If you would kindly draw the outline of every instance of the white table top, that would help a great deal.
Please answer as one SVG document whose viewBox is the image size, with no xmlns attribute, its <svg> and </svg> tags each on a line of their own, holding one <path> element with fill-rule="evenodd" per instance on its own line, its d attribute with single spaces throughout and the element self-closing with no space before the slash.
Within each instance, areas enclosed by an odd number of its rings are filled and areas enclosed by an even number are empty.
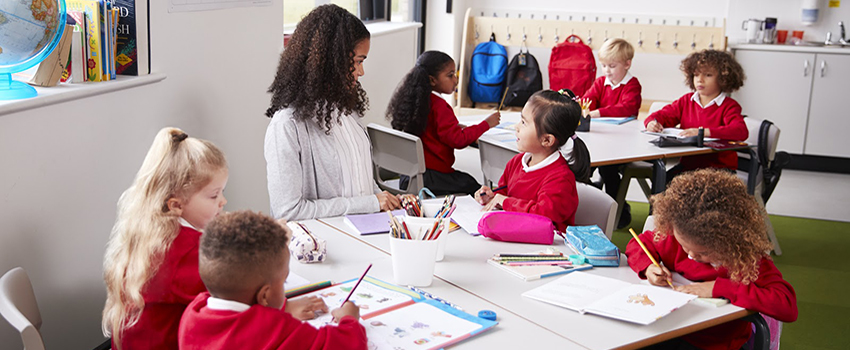
<svg viewBox="0 0 850 350">
<path fill-rule="evenodd" d="M 561 335 L 540 327 L 534 323 L 480 297 L 465 291 L 439 278 L 434 278 L 431 286 L 422 289 L 461 307 L 468 313 L 475 315 L 481 310 L 490 310 L 496 312 L 499 324 L 494 328 L 482 334 L 463 341 L 450 347 L 461 349 L 492 349 L 533 347 L 537 348 L 552 347 L 560 349 L 585 349 Z M 324 262 L 315 264 L 303 264 L 294 259 L 290 262 L 291 271 L 313 282 L 331 280 L 336 283 L 360 277 L 369 263 L 374 264 L 367 275 L 393 284 L 392 264 L 390 255 L 316 220 L 300 221 L 315 235 L 326 240 L 328 252 L 327 258 Z M 388 240 L 387 234 L 374 237 Z"/>
<path fill-rule="evenodd" d="M 590 153 L 592 166 L 628 163 L 633 161 L 680 157 L 684 156 L 710 153 L 714 151 L 709 148 L 686 147 L 674 147 L 660 148 L 648 142 L 658 137 L 640 132 L 645 129 L 642 122 L 637 120 L 633 120 L 620 125 L 591 122 L 590 132 L 577 132 L 578 137 L 584 141 Z M 517 152 L 516 139 L 506 135 L 494 135 L 492 131 L 480 137 L 511 151 Z M 491 111 L 482 111 L 480 115 L 467 115 L 457 118 L 461 124 L 471 125 L 484 119 Z M 501 117 L 502 123 L 518 123 L 520 119 L 520 112 L 502 112 Z M 572 143 L 568 141 L 562 149 L 566 157 L 571 150 Z"/>
<path fill-rule="evenodd" d="M 748 311 L 730 304 L 720 307 L 709 306 L 697 303 L 689 303 L 680 309 L 648 326 L 638 325 L 589 314 L 582 315 L 574 311 L 521 297 L 522 293 L 554 280 L 550 278 L 526 282 L 487 264 L 486 260 L 494 254 L 506 252 L 529 252 L 542 249 L 540 245 L 509 243 L 494 241 L 482 236 L 474 237 L 467 234 L 462 229 L 448 235 L 444 260 L 436 265 L 435 276 L 506 310 L 539 326 L 569 339 L 588 349 L 636 348 L 673 338 L 747 315 Z M 389 254 L 389 241 L 386 234 L 361 236 L 348 227 L 340 217 L 319 220 L 348 234 L 352 238 L 366 243 Z M 620 268 L 594 268 L 586 272 L 606 276 L 638 284 L 641 280 L 627 265 L 623 256 Z M 562 250 L 567 249 L 562 241 L 556 240 L 555 246 Z"/>
</svg>

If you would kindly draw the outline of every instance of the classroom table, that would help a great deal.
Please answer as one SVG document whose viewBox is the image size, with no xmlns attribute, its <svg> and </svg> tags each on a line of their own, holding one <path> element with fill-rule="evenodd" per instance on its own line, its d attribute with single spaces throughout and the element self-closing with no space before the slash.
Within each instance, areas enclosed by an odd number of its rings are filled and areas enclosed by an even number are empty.
<svg viewBox="0 0 850 350">
<path fill-rule="evenodd" d="M 486 263 L 487 259 L 497 253 L 524 253 L 541 250 L 544 246 L 538 245 L 498 242 L 481 236 L 471 236 L 461 229 L 449 234 L 446 238 L 445 260 L 436 263 L 435 274 L 438 278 L 500 307 L 508 312 L 568 339 L 588 349 L 635 349 L 693 332 L 749 315 L 749 311 L 730 304 L 718 307 L 692 302 L 650 325 L 644 326 L 590 314 L 582 315 L 574 311 L 523 297 L 522 293 L 556 279 L 556 277 L 526 282 Z M 389 255 L 389 240 L 386 234 L 361 236 L 346 224 L 341 216 L 318 220 L 354 239 L 367 244 Z M 641 279 L 626 265 L 625 257 L 621 257 L 621 267 L 610 268 L 598 267 L 584 272 L 591 273 L 639 284 Z M 562 240 L 557 239 L 553 246 L 565 251 L 570 252 Z"/>
<path fill-rule="evenodd" d="M 586 349 L 565 337 L 542 327 L 474 294 L 468 292 L 436 276 L 430 286 L 421 289 L 461 307 L 468 313 L 475 315 L 481 310 L 490 310 L 496 312 L 499 324 L 491 330 L 451 346 L 452 349 L 485 349 L 520 348 L 531 346 L 535 348 Z M 367 243 L 342 233 L 338 230 L 316 220 L 306 220 L 301 222 L 316 236 L 326 240 L 328 253 L 325 262 L 304 265 L 293 258 L 290 262 L 290 271 L 313 282 L 331 280 L 337 283 L 360 277 L 370 262 L 374 264 L 367 275 L 386 282 L 393 283 L 391 256 Z M 328 305 L 331 309 L 338 306 Z M 385 240 L 388 235 L 381 235 Z"/>
<path fill-rule="evenodd" d="M 661 193 L 666 186 L 666 159 L 687 156 L 711 153 L 715 151 L 707 147 L 702 148 L 689 146 L 660 148 L 648 142 L 658 137 L 640 132 L 645 129 L 642 122 L 637 120 L 633 120 L 620 125 L 591 122 L 590 132 L 577 132 L 578 137 L 586 144 L 591 156 L 591 166 L 599 166 L 628 163 L 635 161 L 649 161 L 653 166 L 652 193 Z M 504 129 L 494 128 L 484 134 L 481 138 L 507 150 L 518 153 L 515 137 L 511 138 L 509 133 L 498 133 Z M 473 125 L 482 120 L 492 111 L 481 111 L 476 112 L 487 114 L 466 115 L 457 118 L 460 123 L 466 125 Z M 520 121 L 520 112 L 502 112 L 501 117 L 502 127 L 514 125 Z M 567 158 L 571 149 L 571 143 L 569 141 L 561 150 Z M 474 113 L 469 110 L 464 113 Z"/>
</svg>

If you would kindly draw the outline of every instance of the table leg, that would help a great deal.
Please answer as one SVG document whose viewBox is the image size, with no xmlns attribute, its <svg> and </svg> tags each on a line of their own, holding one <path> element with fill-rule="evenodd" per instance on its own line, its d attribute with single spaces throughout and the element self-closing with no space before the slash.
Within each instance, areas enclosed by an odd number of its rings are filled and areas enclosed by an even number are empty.
<svg viewBox="0 0 850 350">
<path fill-rule="evenodd" d="M 652 177 L 652 194 L 662 193 L 666 188 L 666 161 L 662 158 L 649 161 L 653 164 Z"/>
</svg>

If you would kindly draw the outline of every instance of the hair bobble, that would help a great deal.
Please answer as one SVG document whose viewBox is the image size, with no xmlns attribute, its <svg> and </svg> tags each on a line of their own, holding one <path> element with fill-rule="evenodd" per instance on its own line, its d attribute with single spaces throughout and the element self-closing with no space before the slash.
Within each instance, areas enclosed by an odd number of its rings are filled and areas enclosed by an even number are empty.
<svg viewBox="0 0 850 350">
<path fill-rule="evenodd" d="M 573 140 L 576 140 L 578 138 L 577 134 L 573 134 L 570 138 Z"/>
<path fill-rule="evenodd" d="M 181 142 L 187 138 L 188 138 L 188 135 L 186 133 L 182 132 L 178 133 L 177 133 L 170 135 L 172 136 L 172 140 L 174 143 L 178 143 Z"/>
<path fill-rule="evenodd" d="M 574 92 L 569 89 L 564 88 L 557 91 L 560 95 L 564 96 L 572 100 L 574 100 L 578 97 L 577 96 Z"/>
</svg>

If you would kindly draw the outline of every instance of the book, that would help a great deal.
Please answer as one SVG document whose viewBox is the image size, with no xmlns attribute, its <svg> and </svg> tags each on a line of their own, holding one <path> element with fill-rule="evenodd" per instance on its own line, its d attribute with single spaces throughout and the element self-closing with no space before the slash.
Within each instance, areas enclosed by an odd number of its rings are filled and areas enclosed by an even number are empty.
<svg viewBox="0 0 850 350">
<path fill-rule="evenodd" d="M 398 349 L 438 349 L 451 345 L 495 327 L 499 323 L 471 315 L 435 299 L 430 299 L 416 292 L 366 276 L 356 289 L 350 300 L 360 308 L 361 318 L 360 322 L 366 330 L 369 349 L 391 350 Z M 339 307 L 359 279 L 355 278 L 351 280 L 306 294 L 301 297 L 314 296 L 321 297 L 331 310 Z M 317 318 L 306 322 L 317 328 L 324 326 L 333 326 L 331 313 L 320 314 Z"/>
<path fill-rule="evenodd" d="M 589 264 L 575 265 L 536 265 L 514 266 L 502 263 L 491 258 L 487 260 L 487 263 L 526 281 L 530 281 L 548 277 L 556 276 L 578 271 L 586 270 L 592 268 L 593 266 Z"/>
<path fill-rule="evenodd" d="M 67 0 L 66 4 L 68 11 L 84 12 L 86 42 L 87 52 L 87 77 L 86 81 L 96 82 L 103 81 L 103 72 L 104 56 L 102 47 L 101 24 L 102 13 L 100 4 L 102 0 Z"/>
<path fill-rule="evenodd" d="M 31 85 L 47 87 L 56 86 L 60 81 L 65 70 L 71 50 L 71 43 L 73 35 L 73 25 L 65 25 L 60 41 L 54 49 L 42 62 L 38 64 L 35 72 L 27 83 Z"/>
<path fill-rule="evenodd" d="M 116 38 L 115 69 L 117 74 L 126 75 L 144 75 L 149 74 L 148 8 L 146 0 L 113 0 L 113 5 L 118 11 L 118 23 L 116 31 Z"/>
<path fill-rule="evenodd" d="M 632 116 L 633 117 L 605 117 L 593 118 L 592 121 L 594 123 L 601 123 L 619 125 L 629 122 L 633 120 L 636 120 L 636 117 Z"/>
<path fill-rule="evenodd" d="M 649 135 L 653 135 L 668 138 L 684 139 L 688 137 L 678 135 L 685 130 L 678 128 L 664 128 L 662 132 L 652 132 L 645 130 L 640 131 Z M 706 141 L 716 141 L 720 139 L 716 138 L 704 137 L 703 140 Z"/>
<path fill-rule="evenodd" d="M 615 279 L 582 272 L 575 272 L 559 278 L 554 281 L 523 293 L 522 296 L 570 309 L 583 313 L 590 313 L 643 325 L 648 325 L 674 311 L 697 297 L 693 295 L 677 292 L 669 288 L 640 284 L 633 284 Z"/>
<path fill-rule="evenodd" d="M 390 231 L 389 220 L 389 215 L 385 212 L 379 212 L 377 213 L 365 214 L 345 215 L 344 222 L 361 235 L 366 235 L 382 233 L 387 233 Z M 404 210 L 396 210 L 392 212 L 392 216 L 399 216 L 404 215 Z"/>
<path fill-rule="evenodd" d="M 457 196 L 455 202 L 456 209 L 451 215 L 453 222 L 454 221 L 469 234 L 474 236 L 481 235 L 478 231 L 478 223 L 482 217 L 486 212 L 482 211 L 484 207 L 477 202 L 472 196 Z"/>
<path fill-rule="evenodd" d="M 68 11 L 67 15 L 75 20 L 74 31 L 74 36 L 72 41 L 71 70 L 71 81 L 74 83 L 88 82 L 87 65 L 89 54 L 89 49 L 86 44 L 87 22 L 85 18 L 85 12 L 79 11 Z"/>
</svg>

